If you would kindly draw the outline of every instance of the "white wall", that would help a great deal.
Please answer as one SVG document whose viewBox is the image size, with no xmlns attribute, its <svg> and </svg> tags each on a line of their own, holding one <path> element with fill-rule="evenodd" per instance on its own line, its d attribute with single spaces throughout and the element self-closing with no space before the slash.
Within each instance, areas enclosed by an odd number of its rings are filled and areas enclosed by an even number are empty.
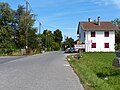
<svg viewBox="0 0 120 90">
<path fill-rule="evenodd" d="M 91 37 L 91 31 L 86 31 L 85 34 L 86 32 L 85 40 L 86 48 L 86 52 L 114 52 L 115 51 L 114 47 L 115 43 L 115 31 L 109 31 L 109 37 L 104 37 L 104 31 L 95 31 L 96 33 L 96 37 Z M 96 48 L 91 48 L 92 41 L 94 43 L 96 43 Z M 104 43 L 109 43 L 109 48 L 104 48 Z"/>
</svg>

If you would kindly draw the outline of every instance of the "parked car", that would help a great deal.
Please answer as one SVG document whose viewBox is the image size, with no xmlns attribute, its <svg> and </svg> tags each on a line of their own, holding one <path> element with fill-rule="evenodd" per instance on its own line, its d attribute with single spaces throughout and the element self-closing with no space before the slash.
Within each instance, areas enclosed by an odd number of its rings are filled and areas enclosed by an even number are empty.
<svg viewBox="0 0 120 90">
<path fill-rule="evenodd" d="M 65 51 L 65 53 L 72 53 L 76 52 L 74 47 L 69 47 L 71 48 L 67 48 Z"/>
</svg>

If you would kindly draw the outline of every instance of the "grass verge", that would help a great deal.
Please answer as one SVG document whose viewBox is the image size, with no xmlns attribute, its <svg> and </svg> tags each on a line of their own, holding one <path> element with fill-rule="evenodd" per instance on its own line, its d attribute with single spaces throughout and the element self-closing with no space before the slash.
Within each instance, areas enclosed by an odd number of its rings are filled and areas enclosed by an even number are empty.
<svg viewBox="0 0 120 90">
<path fill-rule="evenodd" d="M 83 57 L 78 60 L 77 60 L 72 57 L 70 57 L 71 60 L 69 61 L 75 72 L 76 72 L 84 86 L 85 90 L 120 90 L 120 69 L 113 66 L 112 65 L 113 60 L 115 57 L 115 53 L 83 53 Z"/>
</svg>

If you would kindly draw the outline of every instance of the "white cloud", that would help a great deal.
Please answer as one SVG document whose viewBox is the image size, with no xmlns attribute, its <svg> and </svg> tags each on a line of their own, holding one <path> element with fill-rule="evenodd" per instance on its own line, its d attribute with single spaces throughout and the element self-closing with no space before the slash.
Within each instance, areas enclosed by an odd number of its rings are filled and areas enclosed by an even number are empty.
<svg viewBox="0 0 120 90">
<path fill-rule="evenodd" d="M 114 4 L 118 6 L 120 9 L 120 0 L 112 0 Z"/>
<path fill-rule="evenodd" d="M 110 4 L 112 4 L 110 3 L 114 0 L 93 0 L 94 2 L 95 3 L 99 5 L 106 5 L 106 6 Z"/>
<path fill-rule="evenodd" d="M 100 1 L 96 0 L 93 0 L 93 2 L 99 5 L 103 5 L 107 6 L 110 5 L 114 5 L 120 8 L 120 0 L 98 0 Z"/>
</svg>

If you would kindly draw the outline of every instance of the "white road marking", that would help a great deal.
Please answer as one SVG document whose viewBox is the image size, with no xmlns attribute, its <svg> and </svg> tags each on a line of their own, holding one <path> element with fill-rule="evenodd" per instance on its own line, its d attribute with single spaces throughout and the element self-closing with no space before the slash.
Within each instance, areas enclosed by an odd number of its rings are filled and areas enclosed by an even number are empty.
<svg viewBox="0 0 120 90">
<path fill-rule="evenodd" d="M 64 64 L 65 67 L 71 66 L 68 64 Z"/>
</svg>

